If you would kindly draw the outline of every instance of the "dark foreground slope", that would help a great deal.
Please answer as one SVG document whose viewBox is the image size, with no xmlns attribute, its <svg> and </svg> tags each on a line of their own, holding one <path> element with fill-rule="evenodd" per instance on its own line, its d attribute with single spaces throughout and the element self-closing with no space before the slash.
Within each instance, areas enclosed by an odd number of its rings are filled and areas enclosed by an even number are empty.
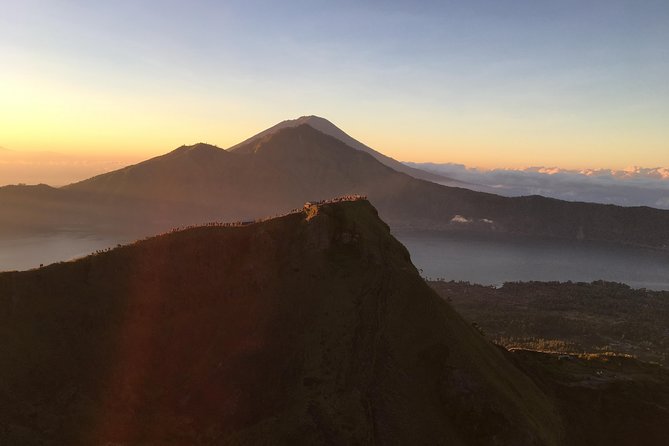
<svg viewBox="0 0 669 446">
<path fill-rule="evenodd" d="M 599 354 L 587 355 L 560 355 L 524 350 L 513 350 L 512 356 L 518 365 L 550 396 L 558 403 L 565 425 L 569 426 L 565 443 L 569 445 L 604 445 L 608 446 L 639 445 L 665 446 L 669 437 L 669 371 L 659 365 L 644 363 L 629 357 Z"/>
<path fill-rule="evenodd" d="M 153 238 L 80 260 L 25 272 L 0 274 L 0 444 L 345 444 L 558 445 L 565 434 L 554 404 L 509 361 L 503 351 L 484 340 L 424 283 L 411 263 L 407 251 L 393 238 L 368 201 L 354 201 L 328 205 L 260 223 L 237 227 L 200 227 Z"/>
</svg>

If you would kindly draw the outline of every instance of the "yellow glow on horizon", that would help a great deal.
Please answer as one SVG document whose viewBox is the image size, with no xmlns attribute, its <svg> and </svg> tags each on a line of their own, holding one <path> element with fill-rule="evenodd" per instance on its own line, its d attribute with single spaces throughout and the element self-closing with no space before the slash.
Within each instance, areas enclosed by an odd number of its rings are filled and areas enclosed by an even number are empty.
<svg viewBox="0 0 669 446">
<path fill-rule="evenodd" d="M 586 128 L 572 128 L 568 126 L 542 127 L 533 128 L 529 125 L 518 125 L 500 119 L 498 123 L 491 119 L 480 127 L 480 132 L 473 132 L 466 128 L 442 126 L 443 132 L 427 128 L 409 129 L 402 135 L 384 133 L 355 136 L 373 148 L 401 161 L 445 163 L 454 163 L 486 169 L 503 168 L 520 168 L 534 166 L 554 166 L 571 169 L 602 168 L 623 169 L 632 165 L 648 167 L 669 167 L 669 141 L 663 133 L 640 130 L 632 132 L 626 127 L 612 128 L 607 132 L 594 132 Z"/>
<path fill-rule="evenodd" d="M 223 104 L 208 96 L 176 91 L 156 91 L 136 94 L 88 85 L 81 85 L 22 74 L 0 73 L 0 146 L 16 150 L 53 151 L 72 154 L 146 158 L 166 153 L 181 145 L 204 141 L 226 149 L 273 124 L 261 118 L 237 111 L 238 106 L 229 100 Z M 593 128 L 591 123 L 574 124 L 570 122 L 528 122 L 495 114 L 461 117 L 452 112 L 437 121 L 429 112 L 412 120 L 406 115 L 384 118 L 351 120 L 351 127 L 331 116 L 325 116 L 352 136 L 378 151 L 402 161 L 445 163 L 449 162 L 489 169 L 498 167 L 557 166 L 565 168 L 609 168 L 620 169 L 633 165 L 650 167 L 669 166 L 669 149 L 666 135 L 643 129 L 643 122 L 614 123 L 608 128 Z M 644 147 L 644 155 L 637 154 L 635 148 Z M 296 118 L 298 116 L 284 116 L 276 120 Z M 275 110 L 263 116 L 278 115 Z"/>
<path fill-rule="evenodd" d="M 176 94 L 166 97 L 112 95 L 103 90 L 84 89 L 65 84 L 49 84 L 23 79 L 13 79 L 0 75 L 0 97 L 4 98 L 0 106 L 0 121 L 2 125 L 0 136 L 0 146 L 18 150 L 56 151 L 73 154 L 117 154 L 122 156 L 142 154 L 148 156 L 165 153 L 181 145 L 204 141 L 214 144 L 237 143 L 233 135 L 225 137 L 226 124 L 218 122 L 216 108 L 205 102 L 197 102 Z M 226 120 L 234 125 L 234 120 Z"/>
</svg>

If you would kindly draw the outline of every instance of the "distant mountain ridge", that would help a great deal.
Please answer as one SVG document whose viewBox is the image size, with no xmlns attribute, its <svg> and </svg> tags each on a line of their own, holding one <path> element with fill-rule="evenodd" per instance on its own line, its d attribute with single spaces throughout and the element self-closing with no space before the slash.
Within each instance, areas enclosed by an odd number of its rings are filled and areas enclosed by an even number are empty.
<svg viewBox="0 0 669 446">
<path fill-rule="evenodd" d="M 514 235 L 602 241 L 669 249 L 669 212 L 650 208 L 632 208 L 560 201 L 537 196 L 510 198 L 442 185 L 414 178 L 384 165 L 368 153 L 356 149 L 303 123 L 273 132 L 228 151 L 204 143 L 181 147 L 167 154 L 46 193 L 37 194 L 28 189 L 0 188 L 0 233 L 18 230 L 50 231 L 65 228 L 93 231 L 124 231 L 141 236 L 163 231 L 171 227 L 217 220 L 243 220 L 280 213 L 309 201 L 349 194 L 366 194 L 393 229 L 491 233 L 503 236 Z"/>
<path fill-rule="evenodd" d="M 408 165 L 448 176 L 468 183 L 470 189 L 508 196 L 538 195 L 571 201 L 579 201 L 626 206 L 646 206 L 663 209 L 669 209 L 669 168 L 649 168 L 635 167 L 622 170 L 604 169 L 564 169 L 552 167 L 532 167 L 520 169 L 495 169 L 489 170 L 470 168 L 460 164 L 406 163 Z"/>
</svg>

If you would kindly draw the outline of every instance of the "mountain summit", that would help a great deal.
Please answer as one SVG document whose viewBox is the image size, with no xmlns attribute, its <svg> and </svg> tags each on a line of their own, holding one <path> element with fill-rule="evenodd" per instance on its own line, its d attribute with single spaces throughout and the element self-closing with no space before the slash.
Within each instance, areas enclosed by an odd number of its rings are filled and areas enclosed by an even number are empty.
<svg viewBox="0 0 669 446">
<path fill-rule="evenodd" d="M 306 124 L 323 133 L 333 137 L 341 141 L 348 146 L 367 153 L 371 155 L 381 163 L 397 171 L 405 173 L 415 178 L 431 181 L 454 186 L 463 186 L 467 183 L 459 182 L 442 175 L 408 166 L 398 161 L 375 150 L 350 136 L 327 119 L 318 116 L 310 115 L 291 120 L 285 120 L 230 148 L 230 151 L 248 150 L 249 144 L 286 128 L 297 127 Z"/>
</svg>

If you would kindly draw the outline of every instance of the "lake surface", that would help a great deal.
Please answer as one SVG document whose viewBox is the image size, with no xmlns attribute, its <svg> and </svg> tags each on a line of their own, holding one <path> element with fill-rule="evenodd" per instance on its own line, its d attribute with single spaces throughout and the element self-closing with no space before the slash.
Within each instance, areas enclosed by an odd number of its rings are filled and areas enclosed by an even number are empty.
<svg viewBox="0 0 669 446">
<path fill-rule="evenodd" d="M 669 290 L 669 253 L 646 249 L 622 247 L 613 245 L 571 241 L 536 240 L 518 239 L 511 240 L 427 232 L 394 234 L 410 251 L 413 263 L 422 270 L 422 276 L 434 279 L 459 280 L 486 285 L 500 285 L 507 281 L 584 281 L 603 280 L 627 283 L 631 287 Z M 53 236 L 35 237 L 6 240 L 0 239 L 0 271 L 30 269 L 56 262 L 81 257 L 131 240 L 120 237 L 102 237 L 72 233 L 66 233 Z"/>
<path fill-rule="evenodd" d="M 399 233 L 394 235 L 410 250 L 412 260 L 424 277 L 466 281 L 486 285 L 500 285 L 508 281 L 584 281 L 602 280 L 626 283 L 635 288 L 644 288 L 658 290 L 669 290 L 669 253 L 650 249 L 623 247 L 603 243 L 568 241 L 515 239 L 511 240 L 477 236 L 456 235 L 440 233 L 421 232 L 417 233 Z"/>
<path fill-rule="evenodd" d="M 55 235 L 27 237 L 12 239 L 0 239 L 0 271 L 17 270 L 25 270 L 39 267 L 41 263 L 45 265 L 57 262 L 82 257 L 102 249 L 115 246 L 120 243 L 129 241 L 121 238 L 109 238 L 73 233 Z"/>
</svg>

